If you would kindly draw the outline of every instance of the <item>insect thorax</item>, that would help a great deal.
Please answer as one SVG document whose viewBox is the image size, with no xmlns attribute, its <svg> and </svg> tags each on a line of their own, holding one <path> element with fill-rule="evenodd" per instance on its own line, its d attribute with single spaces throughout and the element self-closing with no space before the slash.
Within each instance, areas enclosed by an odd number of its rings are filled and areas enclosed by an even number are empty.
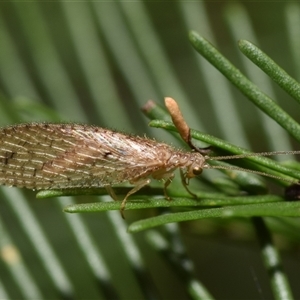
<svg viewBox="0 0 300 300">
<path fill-rule="evenodd" d="M 194 177 L 200 174 L 205 166 L 205 158 L 202 154 L 195 152 L 187 152 L 177 151 L 179 152 L 174 152 L 171 156 L 168 162 L 170 169 L 180 168 L 185 170 L 185 177 L 190 178 Z"/>
</svg>

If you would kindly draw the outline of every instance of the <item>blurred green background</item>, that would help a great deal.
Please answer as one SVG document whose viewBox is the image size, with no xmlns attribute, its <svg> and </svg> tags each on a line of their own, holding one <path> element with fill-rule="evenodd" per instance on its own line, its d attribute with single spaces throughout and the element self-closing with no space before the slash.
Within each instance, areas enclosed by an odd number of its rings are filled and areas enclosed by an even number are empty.
<svg viewBox="0 0 300 300">
<path fill-rule="evenodd" d="M 37 121 L 80 122 L 111 128 L 135 134 L 146 134 L 168 142 L 177 143 L 168 134 L 158 129 L 150 129 L 140 109 L 150 98 L 163 106 L 163 97 L 170 96 L 177 100 L 190 126 L 255 151 L 291 150 L 297 146 L 278 125 L 260 112 L 216 70 L 197 54 L 189 43 L 188 32 L 193 29 L 213 44 L 267 94 L 278 101 L 283 108 L 297 120 L 300 116 L 296 104 L 238 51 L 237 43 L 238 39 L 246 39 L 257 45 L 296 79 L 300 79 L 300 5 L 292 2 L 230 2 L 115 1 L 97 2 L 54 1 L 24 2 L 0 2 L 0 124 L 4 126 L 14 123 Z M 97 202 L 96 196 L 39 200 L 35 199 L 35 192 L 3 188 L 0 197 L 0 244 L 1 248 L 0 275 L 0 299 L 7 299 L 142 299 L 146 298 L 177 299 L 188 299 L 185 284 L 164 258 L 149 243 L 149 232 L 131 236 L 126 233 L 127 222 L 157 214 L 154 210 L 126 212 L 126 224 L 121 220 L 118 212 L 79 215 L 68 215 L 62 212 L 63 206 L 70 203 Z M 217 299 L 270 299 L 272 295 L 251 225 L 246 222 L 214 221 L 180 223 L 181 236 L 188 255 L 194 263 L 196 275 Z M 281 250 L 295 298 L 300 297 L 298 281 L 299 267 L 299 235 L 295 232 L 295 240 L 286 240 L 279 236 L 275 237 Z M 160 228 L 160 234 L 169 236 L 168 229 Z M 146 285 L 153 295 L 148 295 L 142 287 Z M 131 255 L 139 261 L 133 264 L 130 259 Z M 267 221 L 277 227 L 273 219 Z"/>
</svg>

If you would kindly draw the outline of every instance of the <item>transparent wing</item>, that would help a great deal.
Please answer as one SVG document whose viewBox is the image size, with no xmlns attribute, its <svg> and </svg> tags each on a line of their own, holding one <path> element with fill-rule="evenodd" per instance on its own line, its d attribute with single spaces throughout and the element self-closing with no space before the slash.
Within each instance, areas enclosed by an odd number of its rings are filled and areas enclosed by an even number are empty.
<svg viewBox="0 0 300 300">
<path fill-rule="evenodd" d="M 164 163 L 158 159 L 157 150 L 157 145 L 171 151 L 170 147 L 145 138 L 135 137 L 96 127 L 73 124 L 26 124 L 3 128 L 0 132 L 0 184 L 35 189 L 62 189 L 80 187 L 102 187 L 128 181 L 132 181 L 136 178 L 146 177 L 154 171 L 162 167 Z"/>
</svg>

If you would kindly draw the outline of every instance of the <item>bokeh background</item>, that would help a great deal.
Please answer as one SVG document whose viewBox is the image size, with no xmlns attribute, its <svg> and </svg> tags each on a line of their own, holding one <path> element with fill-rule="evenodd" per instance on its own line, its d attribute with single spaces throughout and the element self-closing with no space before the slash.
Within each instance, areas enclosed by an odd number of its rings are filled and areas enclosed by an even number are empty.
<svg viewBox="0 0 300 300">
<path fill-rule="evenodd" d="M 297 120 L 300 116 L 295 102 L 274 84 L 239 52 L 237 45 L 239 39 L 249 40 L 258 46 L 296 79 L 300 79 L 300 6 L 293 2 L 251 2 L 133 1 L 77 2 L 73 1 L 31 2 L 0 2 L 0 124 L 4 126 L 17 123 L 37 121 L 74 122 L 86 123 L 152 137 L 176 144 L 175 140 L 161 130 L 149 128 L 140 108 L 150 99 L 162 105 L 165 95 L 177 99 L 190 126 L 255 151 L 290 150 L 298 147 L 277 124 L 265 116 L 192 48 L 187 34 L 193 29 L 206 38 L 265 92 L 275 100 Z M 0 293 L 1 299 L 138 299 L 151 298 L 142 287 L 147 286 L 153 293 L 153 298 L 170 299 L 187 299 L 186 286 L 167 260 L 156 251 L 149 241 L 151 232 L 132 235 L 126 233 L 127 223 L 159 213 L 153 210 L 126 212 L 126 223 L 120 219 L 119 212 L 71 215 L 61 212 L 66 204 L 98 201 L 97 196 L 36 200 L 34 191 L 25 191 L 12 188 L 2 188 L 0 196 Z M 269 299 L 272 295 L 251 225 L 246 221 L 212 221 L 183 223 L 177 228 L 187 253 L 195 267 L 196 276 L 217 299 Z M 295 232 L 293 241 L 275 235 L 296 298 L 300 296 L 298 280 L 299 268 L 299 233 Z M 169 236 L 171 228 L 159 228 L 159 234 Z M 139 270 L 134 269 L 131 259 L 139 266 Z M 268 224 L 274 225 L 274 220 L 269 219 Z"/>
</svg>

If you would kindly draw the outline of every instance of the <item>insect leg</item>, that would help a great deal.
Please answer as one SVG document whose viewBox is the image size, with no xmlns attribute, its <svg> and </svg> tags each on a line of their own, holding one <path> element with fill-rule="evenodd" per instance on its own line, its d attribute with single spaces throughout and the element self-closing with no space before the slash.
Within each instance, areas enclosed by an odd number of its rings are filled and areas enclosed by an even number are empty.
<svg viewBox="0 0 300 300">
<path fill-rule="evenodd" d="M 195 194 L 189 190 L 188 186 L 188 182 L 186 177 L 182 169 L 180 169 L 180 174 L 182 183 L 187 192 L 195 198 L 197 198 L 196 194 Z"/>
<path fill-rule="evenodd" d="M 147 179 L 141 180 L 135 183 L 136 184 L 133 189 L 130 190 L 122 201 L 120 211 L 123 219 L 125 219 L 124 215 L 124 211 L 126 203 L 127 200 L 129 196 L 135 193 L 139 190 L 146 185 L 150 183 L 151 180 L 149 178 Z"/>
<path fill-rule="evenodd" d="M 106 186 L 105 188 L 107 192 L 113 200 L 118 201 L 118 198 L 111 186 Z"/>
<path fill-rule="evenodd" d="M 167 191 L 167 187 L 169 186 L 172 181 L 173 177 L 174 179 L 174 174 L 170 174 L 166 179 L 164 185 L 164 195 L 167 200 L 171 200 L 171 199 L 168 195 Z"/>
</svg>

